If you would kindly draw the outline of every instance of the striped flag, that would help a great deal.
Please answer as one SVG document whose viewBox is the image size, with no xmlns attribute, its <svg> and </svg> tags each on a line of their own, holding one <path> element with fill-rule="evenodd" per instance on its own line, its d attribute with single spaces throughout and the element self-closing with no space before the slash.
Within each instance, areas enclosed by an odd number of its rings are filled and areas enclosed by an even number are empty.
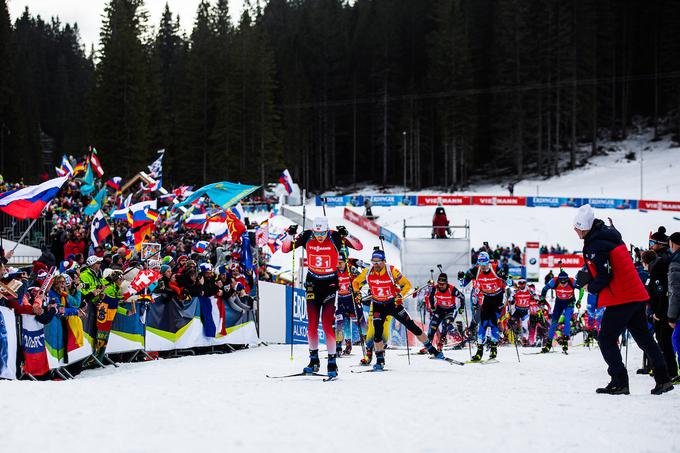
<svg viewBox="0 0 680 453">
<path fill-rule="evenodd" d="M 95 247 L 101 245 L 111 234 L 111 230 L 101 210 L 99 210 L 94 216 L 92 220 L 91 229 L 91 239 Z"/>
<path fill-rule="evenodd" d="M 35 219 L 39 217 L 45 207 L 59 191 L 64 183 L 68 179 L 68 175 L 63 177 L 55 178 L 36 186 L 30 186 L 20 189 L 14 190 L 0 194 L 0 210 L 10 215 L 19 219 Z"/>
<path fill-rule="evenodd" d="M 90 164 L 95 174 L 100 178 L 103 176 L 104 172 L 103 168 L 99 159 L 98 160 L 97 152 L 95 148 L 91 148 L 92 152 L 90 159 Z"/>
</svg>

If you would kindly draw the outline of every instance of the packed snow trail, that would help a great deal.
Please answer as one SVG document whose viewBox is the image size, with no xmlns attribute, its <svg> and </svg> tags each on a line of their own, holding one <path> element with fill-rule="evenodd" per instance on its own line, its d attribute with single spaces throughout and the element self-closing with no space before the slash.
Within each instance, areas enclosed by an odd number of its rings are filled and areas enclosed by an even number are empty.
<svg viewBox="0 0 680 453">
<path fill-rule="evenodd" d="M 126 365 L 85 372 L 73 381 L 59 382 L 0 381 L 0 409 L 3 451 L 24 451 L 39 443 L 42 452 L 113 452 L 262 451 L 291 452 L 318 451 L 331 453 L 353 451 L 492 451 L 515 452 L 544 451 L 575 452 L 678 452 L 680 433 L 677 429 L 680 401 L 680 388 L 658 397 L 649 394 L 654 380 L 633 373 L 641 362 L 641 352 L 632 344 L 628 359 L 631 377 L 629 396 L 595 395 L 594 389 L 609 382 L 599 350 L 573 347 L 568 356 L 561 354 L 523 356 L 519 364 L 513 347 L 499 347 L 499 364 L 454 366 L 422 356 L 411 356 L 411 367 L 399 351 L 387 350 L 387 373 L 350 374 L 359 356 L 339 360 L 340 376 L 337 381 L 324 383 L 318 378 L 267 379 L 265 375 L 298 373 L 308 360 L 305 345 L 297 346 L 293 363 L 289 358 L 289 345 L 256 348 L 225 355 L 209 355 Z M 447 352 L 450 357 L 463 361 L 469 359 L 468 350 Z M 322 373 L 326 363 L 322 352 Z"/>
</svg>

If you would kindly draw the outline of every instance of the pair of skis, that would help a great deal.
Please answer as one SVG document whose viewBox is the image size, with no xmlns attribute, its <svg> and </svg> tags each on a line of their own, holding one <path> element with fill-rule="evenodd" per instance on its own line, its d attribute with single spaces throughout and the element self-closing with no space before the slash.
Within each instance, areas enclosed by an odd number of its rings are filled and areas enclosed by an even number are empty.
<svg viewBox="0 0 680 453">
<path fill-rule="evenodd" d="M 323 374 L 314 372 L 310 373 L 300 372 L 301 373 L 288 374 L 290 375 L 274 376 L 266 375 L 267 378 L 274 379 L 283 379 L 297 377 L 320 377 L 324 378 L 322 382 L 327 382 L 331 381 L 336 380 L 338 376 L 328 376 L 327 374 Z"/>
</svg>

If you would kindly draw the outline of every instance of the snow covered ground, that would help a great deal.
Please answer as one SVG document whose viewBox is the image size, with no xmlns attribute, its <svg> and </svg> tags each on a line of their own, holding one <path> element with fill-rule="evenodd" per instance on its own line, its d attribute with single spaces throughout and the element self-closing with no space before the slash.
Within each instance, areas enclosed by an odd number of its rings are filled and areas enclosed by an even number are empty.
<svg viewBox="0 0 680 453">
<path fill-rule="evenodd" d="M 633 374 L 641 360 L 641 352 L 632 344 L 628 360 L 631 371 L 631 396 L 595 395 L 594 389 L 609 382 L 599 351 L 574 346 L 570 354 L 522 355 L 519 364 L 513 347 L 499 349 L 499 364 L 454 366 L 420 356 L 412 357 L 412 365 L 395 351 L 387 352 L 387 367 L 393 371 L 380 374 L 350 374 L 359 356 L 340 360 L 340 379 L 326 384 L 317 378 L 266 379 L 265 374 L 295 373 L 306 364 L 305 346 L 296 347 L 294 362 L 290 362 L 288 346 L 270 346 L 223 355 L 202 356 L 123 365 L 119 369 L 89 370 L 72 382 L 0 381 L 1 451 L 24 451 L 36 444 L 44 452 L 106 452 L 269 451 L 282 452 L 305 451 L 337 452 L 350 451 L 458 451 L 661 452 L 680 451 L 680 432 L 677 428 L 680 388 L 662 396 L 649 395 L 653 379 Z M 468 360 L 468 350 L 449 352 L 455 359 Z"/>
</svg>

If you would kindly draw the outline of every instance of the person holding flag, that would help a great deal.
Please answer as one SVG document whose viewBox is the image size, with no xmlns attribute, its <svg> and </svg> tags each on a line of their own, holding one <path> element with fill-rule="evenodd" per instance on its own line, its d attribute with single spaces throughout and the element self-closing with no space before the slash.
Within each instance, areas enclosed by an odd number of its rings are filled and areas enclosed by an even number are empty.
<svg viewBox="0 0 680 453">
<path fill-rule="evenodd" d="M 288 169 L 285 169 L 281 174 L 279 177 L 279 182 L 283 187 L 289 196 L 290 195 L 291 195 L 293 191 L 293 186 L 294 184 L 292 178 Z"/>
<path fill-rule="evenodd" d="M 104 216 L 103 212 L 99 210 L 92 219 L 90 239 L 95 247 L 99 246 L 105 242 L 108 237 L 112 234 L 111 230 Z"/>
<path fill-rule="evenodd" d="M 305 281 L 305 286 L 307 297 L 308 328 L 307 332 L 308 336 L 310 363 L 303 369 L 304 373 L 318 372 L 320 365 L 318 350 L 318 326 L 320 316 L 325 337 L 328 354 L 328 361 L 327 370 L 330 377 L 337 376 L 336 343 L 334 326 L 335 320 L 335 301 L 338 288 L 338 263 L 340 252 L 343 248 L 343 238 L 346 245 L 356 250 L 360 250 L 364 247 L 359 240 L 350 235 L 344 227 L 338 227 L 338 231 L 329 230 L 327 217 L 318 217 L 314 220 L 312 229 L 304 231 L 296 237 L 297 225 L 292 225 L 288 230 L 288 234 L 284 240 L 282 247 L 282 252 L 287 253 L 296 248 L 304 247 L 308 258 L 308 270 Z"/>
</svg>

